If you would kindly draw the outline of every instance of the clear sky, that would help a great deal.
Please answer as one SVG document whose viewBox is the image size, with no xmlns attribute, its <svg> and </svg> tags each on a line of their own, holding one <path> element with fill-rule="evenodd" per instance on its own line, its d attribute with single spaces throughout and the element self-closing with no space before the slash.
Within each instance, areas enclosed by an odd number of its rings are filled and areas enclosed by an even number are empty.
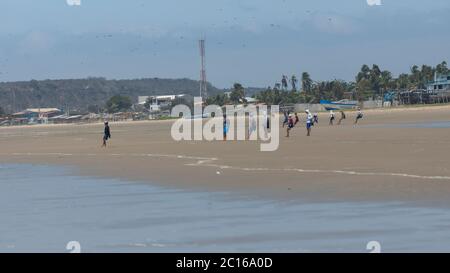
<svg viewBox="0 0 450 273">
<path fill-rule="evenodd" d="M 206 37 L 207 69 L 208 80 L 218 87 L 230 87 L 235 81 L 247 86 L 263 87 L 274 84 L 283 75 L 298 75 L 307 70 L 315 80 L 337 79 L 352 80 L 363 63 L 378 63 L 381 68 L 390 70 L 395 74 L 408 71 L 411 65 L 424 63 L 434 65 L 444 60 L 450 61 L 450 0 L 198 0 L 82 0 L 80 5 L 68 5 L 80 0 L 0 0 L 0 81 L 40 79 L 75 78 L 98 76 L 117 79 L 149 77 L 198 79 L 200 67 L 198 38 Z M 369 5 L 368 2 L 381 1 L 381 5 Z"/>
</svg>

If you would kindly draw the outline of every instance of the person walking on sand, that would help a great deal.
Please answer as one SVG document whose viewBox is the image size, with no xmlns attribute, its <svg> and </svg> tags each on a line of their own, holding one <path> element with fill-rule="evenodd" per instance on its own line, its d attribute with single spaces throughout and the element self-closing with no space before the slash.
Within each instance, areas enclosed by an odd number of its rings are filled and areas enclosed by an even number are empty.
<svg viewBox="0 0 450 273">
<path fill-rule="evenodd" d="M 270 126 L 270 121 L 268 116 L 267 111 L 263 111 L 263 123 L 265 138 L 267 138 L 268 134 L 268 130 Z"/>
<path fill-rule="evenodd" d="M 223 116 L 223 140 L 225 141 L 227 140 L 227 136 L 229 129 L 229 122 L 225 113 Z"/>
<path fill-rule="evenodd" d="M 250 113 L 249 118 L 249 126 L 248 135 L 248 139 L 249 141 L 251 137 L 254 132 L 256 132 L 257 128 L 257 121 L 253 113 Z"/>
<path fill-rule="evenodd" d="M 329 125 L 331 125 L 332 126 L 334 122 L 335 118 L 335 114 L 334 114 L 333 110 L 330 110 L 330 116 Z"/>
<path fill-rule="evenodd" d="M 284 119 L 282 127 L 284 128 L 286 124 L 287 126 L 288 122 L 288 115 L 286 111 L 283 112 L 284 116 Z"/>
<path fill-rule="evenodd" d="M 312 125 L 313 127 L 313 121 L 314 123 L 313 117 L 309 110 L 304 111 L 306 112 L 307 116 L 306 120 L 307 136 L 310 136 L 311 130 Z"/>
<path fill-rule="evenodd" d="M 357 108 L 358 112 L 357 110 L 357 115 L 355 121 L 355 123 L 353 124 L 357 124 L 360 118 L 361 119 L 363 118 L 363 114 L 360 107 Z"/>
<path fill-rule="evenodd" d="M 338 125 L 341 125 L 341 122 L 346 119 L 346 115 L 345 115 L 344 111 L 340 110 L 342 111 L 340 111 L 341 117 L 338 122 Z"/>
<path fill-rule="evenodd" d="M 292 114 L 290 114 L 288 120 L 287 130 L 287 134 L 286 137 L 289 137 L 290 130 L 294 127 L 294 120 L 292 116 Z"/>
<path fill-rule="evenodd" d="M 311 124 L 313 127 L 316 123 L 318 124 L 319 122 L 318 115 L 316 112 L 313 117 L 313 119 Z M 311 114 L 309 111 L 308 109 L 309 114 Z"/>
<path fill-rule="evenodd" d="M 300 120 L 299 119 L 298 113 L 296 111 L 295 115 L 295 119 L 294 124 L 294 126 L 298 125 L 296 124 L 299 123 Z"/>
<path fill-rule="evenodd" d="M 111 138 L 111 136 L 109 124 L 110 123 L 106 122 L 103 124 L 105 125 L 104 130 L 103 143 L 102 147 L 106 147 L 107 143 L 107 140 Z"/>
</svg>

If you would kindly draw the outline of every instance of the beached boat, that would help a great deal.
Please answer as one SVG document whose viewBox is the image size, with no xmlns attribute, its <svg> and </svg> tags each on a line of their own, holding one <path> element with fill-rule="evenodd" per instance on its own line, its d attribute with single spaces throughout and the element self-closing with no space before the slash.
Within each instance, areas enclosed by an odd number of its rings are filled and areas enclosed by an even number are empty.
<svg viewBox="0 0 450 273">
<path fill-rule="evenodd" d="M 338 110 L 353 109 L 357 107 L 358 102 L 356 101 L 354 101 L 345 99 L 343 100 L 337 101 L 321 100 L 320 103 L 327 111 L 334 110 Z"/>
</svg>

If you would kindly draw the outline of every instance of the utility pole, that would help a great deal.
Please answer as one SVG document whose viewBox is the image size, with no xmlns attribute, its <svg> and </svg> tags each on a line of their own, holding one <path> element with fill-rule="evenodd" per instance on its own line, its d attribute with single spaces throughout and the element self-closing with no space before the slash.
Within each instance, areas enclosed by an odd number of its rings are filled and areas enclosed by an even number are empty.
<svg viewBox="0 0 450 273">
<path fill-rule="evenodd" d="M 200 53 L 201 59 L 201 63 L 200 82 L 200 97 L 205 101 L 207 97 L 207 82 L 206 75 L 205 56 L 205 39 L 204 41 L 203 39 L 199 41 Z"/>
<path fill-rule="evenodd" d="M 12 92 L 13 99 L 12 108 L 12 113 L 15 113 L 16 111 L 16 100 L 15 89 L 13 89 Z"/>
</svg>

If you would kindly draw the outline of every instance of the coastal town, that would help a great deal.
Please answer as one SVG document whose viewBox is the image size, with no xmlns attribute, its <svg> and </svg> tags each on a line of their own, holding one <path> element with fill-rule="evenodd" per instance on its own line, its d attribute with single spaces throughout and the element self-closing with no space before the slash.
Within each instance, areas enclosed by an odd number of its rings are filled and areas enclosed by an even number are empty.
<svg viewBox="0 0 450 273">
<path fill-rule="evenodd" d="M 251 96 L 246 96 L 244 87 L 236 83 L 234 89 L 209 98 L 204 101 L 204 106 L 217 103 L 222 107 L 229 105 L 270 105 L 274 103 L 266 100 L 264 92 L 278 92 L 280 106 L 283 111 L 296 112 L 303 112 L 307 109 L 317 112 L 321 112 L 333 110 L 354 110 L 358 107 L 366 109 L 401 107 L 416 105 L 422 105 L 445 104 L 450 102 L 450 74 L 444 61 L 440 68 L 443 72 L 434 72 L 432 81 L 427 81 L 421 86 L 425 88 L 397 89 L 384 88 L 383 92 L 377 96 L 373 96 L 369 99 L 357 100 L 357 85 L 353 91 L 343 92 L 341 100 L 334 101 L 324 99 L 317 102 L 303 103 L 283 99 L 283 97 L 289 98 L 293 92 L 299 95 L 308 94 L 307 83 L 303 82 L 303 88 L 297 91 L 293 80 L 292 91 L 288 90 L 287 81 L 284 75 L 282 89 L 277 83 L 273 89 L 255 93 Z M 69 109 L 56 108 L 51 105 L 40 108 L 26 108 L 21 111 L 8 114 L 4 113 L 0 117 L 0 126 L 44 124 L 91 123 L 101 122 L 106 120 L 111 121 L 153 120 L 170 118 L 171 109 L 178 104 L 183 103 L 192 106 L 194 96 L 187 94 L 169 94 L 156 96 L 139 96 L 135 98 L 125 98 L 118 96 L 111 98 L 116 99 L 129 100 L 124 107 L 109 111 L 107 106 L 94 112 L 87 110 L 74 112 Z"/>
</svg>

